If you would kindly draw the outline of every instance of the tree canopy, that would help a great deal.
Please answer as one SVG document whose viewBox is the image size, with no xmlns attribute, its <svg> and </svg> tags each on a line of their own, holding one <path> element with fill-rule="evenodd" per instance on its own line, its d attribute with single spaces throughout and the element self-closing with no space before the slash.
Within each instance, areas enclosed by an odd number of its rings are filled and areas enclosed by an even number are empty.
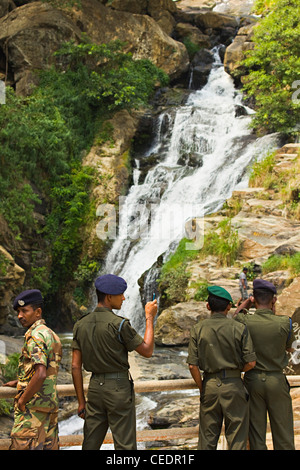
<svg viewBox="0 0 300 470">
<path fill-rule="evenodd" d="M 260 13 L 265 14 L 255 28 L 253 41 L 255 45 L 254 49 L 248 52 L 246 58 L 243 62 L 249 73 L 243 77 L 243 90 L 248 97 L 254 97 L 256 105 L 256 114 L 253 121 L 254 127 L 264 133 L 273 132 L 282 132 L 288 134 L 296 134 L 299 130 L 300 100 L 298 99 L 300 94 L 300 29 L 299 0 L 274 0 L 264 1 L 260 0 L 257 5 Z"/>
</svg>

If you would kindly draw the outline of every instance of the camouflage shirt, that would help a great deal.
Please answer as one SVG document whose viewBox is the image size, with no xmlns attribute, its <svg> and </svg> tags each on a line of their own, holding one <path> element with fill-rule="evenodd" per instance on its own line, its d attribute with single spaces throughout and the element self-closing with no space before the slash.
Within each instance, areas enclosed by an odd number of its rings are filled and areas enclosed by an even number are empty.
<svg viewBox="0 0 300 470">
<path fill-rule="evenodd" d="M 41 388 L 26 405 L 29 408 L 46 412 L 54 412 L 58 410 L 58 399 L 56 385 L 59 366 L 62 354 L 62 349 L 59 337 L 50 329 L 46 326 L 45 321 L 42 319 L 35 322 L 25 333 L 25 340 L 19 362 L 18 373 L 18 379 L 17 390 L 21 391 L 25 389 L 33 376 L 35 372 L 34 366 L 40 364 L 46 366 L 46 378 Z"/>
</svg>

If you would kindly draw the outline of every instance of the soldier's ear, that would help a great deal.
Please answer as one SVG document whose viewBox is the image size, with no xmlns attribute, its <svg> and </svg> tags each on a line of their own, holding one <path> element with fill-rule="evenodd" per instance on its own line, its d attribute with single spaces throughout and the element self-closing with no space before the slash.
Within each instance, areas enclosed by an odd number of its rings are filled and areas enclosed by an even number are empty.
<svg viewBox="0 0 300 470">
<path fill-rule="evenodd" d="M 42 309 L 43 308 L 39 307 L 35 309 L 35 314 L 36 312 L 37 317 L 41 318 L 42 316 Z"/>
</svg>

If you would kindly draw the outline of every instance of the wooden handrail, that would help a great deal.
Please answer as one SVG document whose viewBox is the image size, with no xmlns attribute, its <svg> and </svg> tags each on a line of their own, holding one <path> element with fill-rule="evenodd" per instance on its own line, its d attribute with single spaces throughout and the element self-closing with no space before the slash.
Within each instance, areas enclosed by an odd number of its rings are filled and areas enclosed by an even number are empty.
<svg viewBox="0 0 300 470">
<path fill-rule="evenodd" d="M 198 435 L 198 426 L 193 427 L 161 429 L 153 430 L 151 429 L 147 430 L 137 431 L 137 442 L 146 442 L 166 440 L 196 438 Z M 178 379 L 174 380 L 163 380 L 137 381 L 134 383 L 135 393 L 146 393 L 158 391 L 169 391 L 178 390 L 197 389 L 195 382 L 191 379 Z M 60 436 L 60 447 L 82 446 L 83 435 L 70 435 L 68 436 Z M 63 385 L 57 385 L 57 388 L 59 397 L 76 396 L 75 387 L 71 384 L 65 384 Z M 8 387 L 0 387 L 0 398 L 6 399 L 15 397 L 16 389 Z M 300 376 L 286 376 L 289 382 L 291 387 L 300 387 Z M 8 450 L 10 443 L 10 439 L 0 439 L 0 450 Z M 295 434 L 300 434 L 300 421 L 294 421 L 294 428 Z M 112 445 L 113 441 L 111 433 L 107 433 L 104 443 Z M 84 391 L 87 392 L 88 384 L 84 384 Z M 268 429 L 269 432 L 269 424 Z"/>
<path fill-rule="evenodd" d="M 189 389 L 198 389 L 193 379 L 177 379 L 173 380 L 161 380 L 139 381 L 134 382 L 134 388 L 136 393 L 142 393 L 160 391 L 186 390 Z M 57 389 L 59 397 L 76 396 L 75 389 L 73 384 L 65 384 L 63 385 L 57 385 Z M 16 388 L 6 387 L 0 387 L 0 399 L 14 398 L 16 392 Z M 296 387 L 300 386 L 300 376 L 295 376 L 291 375 L 286 377 L 287 378 L 291 387 Z M 84 384 L 84 391 L 87 392 L 88 384 Z"/>
</svg>

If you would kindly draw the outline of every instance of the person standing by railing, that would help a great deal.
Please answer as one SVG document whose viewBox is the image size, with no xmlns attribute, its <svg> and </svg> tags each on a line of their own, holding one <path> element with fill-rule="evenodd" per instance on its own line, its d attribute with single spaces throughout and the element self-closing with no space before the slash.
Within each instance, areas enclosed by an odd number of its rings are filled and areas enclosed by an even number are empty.
<svg viewBox="0 0 300 470">
<path fill-rule="evenodd" d="M 62 355 L 62 349 L 60 339 L 51 329 L 47 327 L 42 317 L 43 301 L 41 292 L 36 289 L 24 291 L 16 297 L 13 307 L 18 312 L 18 318 L 23 327 L 26 327 L 25 340 L 19 362 L 18 373 L 18 379 L 7 383 L 3 386 L 18 387 L 14 402 L 14 423 L 11 433 L 11 443 L 10 450 L 59 450 L 58 425 L 58 400 L 56 384 L 58 371 Z"/>
<path fill-rule="evenodd" d="M 200 416 L 198 450 L 216 450 L 222 426 L 223 420 L 225 424 L 225 434 L 228 444 L 229 450 L 246 450 L 248 434 L 249 416 L 248 394 L 241 378 L 241 372 L 252 369 L 255 365 L 256 357 L 250 336 L 246 327 L 232 319 L 226 317 L 233 303 L 230 293 L 221 287 L 217 286 L 212 286 L 207 288 L 209 293 L 207 307 L 211 313 L 211 317 L 200 321 L 191 329 L 187 361 L 192 376 L 200 391 Z M 201 370 L 205 375 L 202 381 Z"/>
<path fill-rule="evenodd" d="M 144 357 L 151 357 L 154 346 L 154 329 L 153 324 L 157 311 L 157 301 L 148 302 L 145 307 L 146 323 L 146 330 L 143 338 L 135 331 L 128 320 L 115 314 L 112 309 L 119 310 L 125 298 L 124 293 L 127 287 L 126 281 L 120 277 L 110 274 L 97 277 L 95 282 L 98 304 L 94 312 L 89 313 L 80 319 L 74 326 L 72 347 L 73 351 L 72 366 L 72 376 L 78 400 L 78 415 L 85 419 L 84 432 L 83 450 L 96 450 L 100 448 L 109 426 L 112 433 L 116 450 L 133 450 L 137 449 L 136 438 L 136 424 L 135 401 L 133 382 L 129 373 L 128 352 L 134 350 Z M 83 389 L 82 364 L 86 371 L 92 372 L 86 402 Z"/>
<path fill-rule="evenodd" d="M 244 380 L 250 395 L 250 425 L 249 434 L 250 450 L 267 450 L 266 440 L 267 416 L 269 416 L 274 450 L 295 450 L 294 439 L 293 410 L 289 384 L 283 371 L 288 364 L 288 353 L 293 351 L 292 345 L 295 340 L 292 324 L 292 320 L 288 316 L 275 314 L 275 306 L 277 299 L 277 290 L 274 284 L 266 280 L 256 278 L 253 282 L 253 296 L 243 302 L 238 308 L 234 315 L 235 319 L 243 324 L 247 325 L 253 341 L 257 357 L 256 367 L 245 374 Z M 248 310 L 251 306 L 254 300 L 256 310 L 254 314 L 249 314 Z"/>
</svg>

